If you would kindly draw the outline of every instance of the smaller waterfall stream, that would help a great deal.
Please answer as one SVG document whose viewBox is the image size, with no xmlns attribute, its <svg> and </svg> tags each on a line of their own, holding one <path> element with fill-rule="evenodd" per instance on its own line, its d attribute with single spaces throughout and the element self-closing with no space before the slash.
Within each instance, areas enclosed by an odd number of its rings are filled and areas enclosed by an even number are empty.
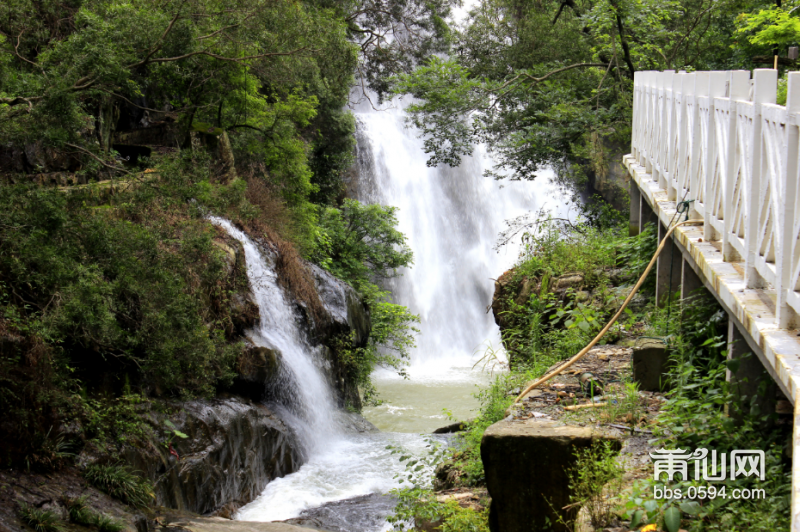
<svg viewBox="0 0 800 532">
<path fill-rule="evenodd" d="M 387 445 L 402 447 L 405 451 L 420 455 L 427 452 L 427 440 L 418 434 L 376 433 L 349 434 L 337 421 L 340 415 L 335 405 L 331 389 L 315 361 L 319 360 L 315 349 L 299 326 L 299 319 L 277 281 L 273 258 L 227 220 L 211 216 L 209 220 L 243 244 L 248 277 L 260 311 L 260 324 L 248 334 L 256 344 L 281 352 L 281 397 L 278 405 L 271 405 L 299 436 L 305 447 L 307 462 L 295 473 L 273 480 L 256 500 L 240 509 L 235 518 L 247 521 L 272 521 L 296 518 L 306 510 L 337 501 L 378 493 L 385 493 L 400 485 L 394 476 L 406 469 Z M 359 508 L 330 506 L 325 510 L 329 521 L 344 523 L 330 529 L 369 531 L 386 530 L 385 518 L 393 503 L 370 501 L 372 512 Z"/>
<path fill-rule="evenodd" d="M 296 313 L 287 300 L 277 281 L 277 276 L 271 260 L 267 265 L 266 258 L 251 239 L 227 220 L 216 217 L 210 217 L 211 222 L 221 227 L 231 236 L 242 243 L 245 253 L 247 273 L 260 313 L 260 322 L 257 328 L 251 332 L 251 338 L 256 344 L 276 350 L 282 355 L 280 370 L 282 397 L 280 403 L 283 415 L 298 433 L 307 453 L 322 447 L 340 432 L 335 422 L 336 407 L 329 387 L 320 369 L 314 362 L 314 350 L 298 327 Z"/>
</svg>

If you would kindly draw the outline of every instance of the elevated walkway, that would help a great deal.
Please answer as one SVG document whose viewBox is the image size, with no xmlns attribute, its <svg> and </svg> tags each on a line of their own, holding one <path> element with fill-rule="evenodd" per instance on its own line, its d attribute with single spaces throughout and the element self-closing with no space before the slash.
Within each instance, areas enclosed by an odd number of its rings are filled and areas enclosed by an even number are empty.
<svg viewBox="0 0 800 532">
<path fill-rule="evenodd" d="M 635 78 L 631 154 L 623 158 L 631 178 L 631 231 L 635 233 L 648 222 L 657 223 L 660 236 L 677 217 L 678 203 L 688 201 L 689 219 L 703 219 L 704 226 L 685 226 L 675 230 L 676 253 L 664 250 L 657 266 L 657 298 L 662 298 L 670 286 L 685 296 L 703 285 L 729 314 L 729 359 L 753 352 L 761 364 L 743 364 L 738 374 L 728 375 L 745 383 L 759 381 L 759 372 L 766 372 L 794 406 L 792 493 L 792 531 L 800 532 L 800 348 L 800 174 L 800 73 L 789 73 L 786 107 L 777 105 L 777 70 L 754 70 L 752 81 L 748 71 L 679 73 L 671 72 L 637 72 Z"/>
</svg>

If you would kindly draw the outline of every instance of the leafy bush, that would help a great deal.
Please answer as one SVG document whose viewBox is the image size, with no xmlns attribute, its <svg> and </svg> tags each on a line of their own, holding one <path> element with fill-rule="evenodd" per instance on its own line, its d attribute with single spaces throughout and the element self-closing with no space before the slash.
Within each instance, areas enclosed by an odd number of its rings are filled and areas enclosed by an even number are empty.
<svg viewBox="0 0 800 532">
<path fill-rule="evenodd" d="M 332 208 L 326 209 L 321 216 L 316 248 L 313 256 L 315 261 L 337 276 L 350 282 L 360 291 L 364 291 L 361 284 L 398 275 L 398 268 L 409 266 L 413 263 L 413 253 L 407 245 L 405 237 L 397 228 L 396 208 L 377 205 L 363 205 L 356 200 L 346 199 L 340 209 Z"/>
<path fill-rule="evenodd" d="M 22 503 L 19 510 L 19 516 L 22 521 L 29 526 L 36 532 L 63 532 L 64 528 L 61 519 L 54 512 L 33 507 L 26 504 Z"/>
<path fill-rule="evenodd" d="M 94 513 L 88 505 L 88 497 L 86 495 L 73 499 L 69 498 L 65 500 L 70 522 L 85 526 L 92 526 L 94 523 Z"/>
<path fill-rule="evenodd" d="M 611 524 L 614 517 L 614 502 L 612 498 L 617 495 L 622 487 L 622 479 L 623 469 L 617 461 L 617 452 L 610 442 L 606 441 L 597 445 L 576 451 L 576 463 L 569 472 L 571 495 L 571 502 L 575 505 L 583 507 L 588 513 L 592 526 L 596 528 L 602 528 Z"/>
<path fill-rule="evenodd" d="M 83 475 L 89 483 L 113 497 L 117 498 L 130 505 L 138 508 L 148 506 L 154 499 L 153 488 L 149 481 L 135 474 L 128 467 L 113 464 L 105 465 L 95 463 L 88 466 Z"/>
<path fill-rule="evenodd" d="M 658 437 L 658 447 L 691 449 L 704 448 L 726 453 L 736 449 L 763 449 L 766 457 L 766 478 L 763 482 L 756 477 L 742 477 L 715 483 L 717 491 L 724 487 L 729 494 L 735 489 L 763 489 L 768 497 L 762 499 L 738 500 L 723 497 L 678 501 L 652 498 L 654 487 L 680 488 L 686 493 L 689 486 L 705 485 L 692 480 L 678 480 L 668 483 L 652 480 L 640 482 L 625 501 L 624 513 L 636 523 L 654 523 L 677 531 L 679 525 L 691 532 L 740 530 L 755 531 L 788 530 L 790 511 L 791 473 L 781 456 L 782 444 L 789 435 L 778 428 L 768 431 L 761 428 L 764 415 L 741 404 L 726 380 L 726 370 L 737 361 L 726 361 L 727 353 L 724 349 L 727 317 L 714 300 L 695 297 L 690 303 L 683 300 L 668 321 L 663 312 L 658 315 L 657 327 L 662 331 L 668 326 L 672 334 L 670 341 L 670 379 L 675 385 L 663 407 L 654 431 Z M 726 406 L 741 413 L 741 421 L 737 422 L 724 411 Z"/>
<path fill-rule="evenodd" d="M 208 329 L 203 322 L 209 298 L 223 297 L 225 267 L 220 254 L 211 243 L 215 231 L 206 223 L 187 220 L 182 225 L 150 211 L 147 225 L 132 223 L 106 212 L 93 210 L 57 191 L 8 186 L 0 200 L 0 274 L 12 295 L 12 300 L 28 302 L 28 314 L 39 321 L 42 336 L 63 347 L 69 365 L 90 381 L 99 369 L 114 373 L 140 375 L 156 386 L 188 395 L 212 392 L 218 380 L 230 379 L 233 360 L 241 347 L 228 343 L 221 328 Z M 130 212 L 145 205 L 126 207 Z M 200 291 L 212 287 L 211 293 Z"/>
<path fill-rule="evenodd" d="M 488 507 L 480 511 L 462 507 L 455 500 L 439 501 L 433 492 L 418 488 L 407 490 L 401 490 L 398 494 L 399 501 L 394 514 L 387 519 L 392 524 L 395 531 L 416 530 L 424 529 L 420 525 L 436 526 L 435 530 L 443 532 L 489 532 L 489 526 L 488 521 L 489 511 Z M 416 527 L 411 523 L 417 523 Z"/>
<path fill-rule="evenodd" d="M 125 524 L 110 517 L 110 516 L 103 514 L 97 514 L 92 524 L 97 528 L 99 532 L 120 532 L 126 529 Z"/>
<path fill-rule="evenodd" d="M 409 312 L 407 307 L 393 303 L 388 291 L 383 290 L 375 283 L 399 275 L 399 269 L 412 265 L 413 254 L 406 244 L 406 238 L 397 228 L 396 208 L 377 205 L 363 205 L 356 200 L 346 199 L 340 209 L 328 208 L 322 214 L 312 259 L 338 277 L 351 284 L 359 293 L 370 309 L 371 331 L 368 346 L 361 348 L 351 348 L 348 338 L 338 342 L 337 352 L 352 379 L 363 391 L 365 402 L 374 405 L 375 399 L 370 375 L 376 366 L 393 368 L 402 374 L 411 350 L 415 345 L 415 335 L 419 332 L 415 325 L 420 318 Z"/>
<path fill-rule="evenodd" d="M 87 500 L 87 496 L 82 496 L 77 498 L 65 500 L 70 521 L 77 524 L 90 527 L 96 527 L 101 532 L 120 532 L 125 529 L 125 525 L 107 515 L 93 511 L 89 506 Z"/>
</svg>

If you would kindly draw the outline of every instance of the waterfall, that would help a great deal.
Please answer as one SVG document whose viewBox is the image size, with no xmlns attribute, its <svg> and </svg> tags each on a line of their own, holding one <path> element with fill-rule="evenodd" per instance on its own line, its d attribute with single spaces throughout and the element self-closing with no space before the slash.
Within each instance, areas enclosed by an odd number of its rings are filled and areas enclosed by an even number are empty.
<svg viewBox="0 0 800 532">
<path fill-rule="evenodd" d="M 223 229 L 231 236 L 242 243 L 245 253 L 247 274 L 260 312 L 260 323 L 250 334 L 251 340 L 258 345 L 276 350 L 281 356 L 278 382 L 281 393 L 278 399 L 281 417 L 297 431 L 308 455 L 325 446 L 339 431 L 334 420 L 336 408 L 331 389 L 317 364 L 319 357 L 298 325 L 299 317 L 277 282 L 277 275 L 274 269 L 274 258 L 265 249 L 264 253 L 248 236 L 233 226 L 228 220 L 211 216 L 210 221 Z"/>
<path fill-rule="evenodd" d="M 488 342 L 499 348 L 499 331 L 488 308 L 493 294 L 493 279 L 514 263 L 518 250 L 512 246 L 495 253 L 493 248 L 504 221 L 545 205 L 557 211 L 563 203 L 545 174 L 536 182 L 494 182 L 482 174 L 493 162 L 481 146 L 457 168 L 429 168 L 417 132 L 404 128 L 402 108 L 384 112 L 357 112 L 357 153 L 359 177 L 350 190 L 361 202 L 398 206 L 398 227 L 406 236 L 415 256 L 414 265 L 388 285 L 396 302 L 406 305 L 421 317 L 421 334 L 409 368 L 410 382 L 391 376 L 377 383 L 386 405 L 365 410 L 366 417 L 388 431 L 336 436 L 331 393 L 314 362 L 313 351 L 297 329 L 296 318 L 276 282 L 270 256 L 265 257 L 251 241 L 223 219 L 211 219 L 244 244 L 249 277 L 262 312 L 257 341 L 283 352 L 291 404 L 296 403 L 293 412 L 314 444 L 307 462 L 297 472 L 269 483 L 262 494 L 235 514 L 238 520 L 267 521 L 335 513 L 348 527 L 324 526 L 332 530 L 379 531 L 391 528 L 383 521 L 389 510 L 366 506 L 326 505 L 360 496 L 385 493 L 401 485 L 398 475 L 406 469 L 393 449 L 401 447 L 414 457 L 428 453 L 428 438 L 420 434 L 446 424 L 441 408 L 449 408 L 463 420 L 475 415 L 474 384 L 487 378 L 471 369 L 476 349 Z M 354 507 L 360 521 L 354 522 Z"/>
<path fill-rule="evenodd" d="M 478 146 L 473 156 L 464 158 L 458 168 L 429 168 L 417 131 L 405 127 L 402 107 L 383 111 L 361 110 L 357 113 L 357 159 L 359 179 L 354 191 L 361 202 L 398 206 L 399 228 L 407 237 L 414 254 L 414 265 L 387 285 L 397 303 L 405 305 L 421 317 L 420 334 L 412 358 L 411 375 L 440 375 L 443 369 L 468 365 L 487 344 L 500 349 L 499 330 L 488 307 L 491 303 L 495 278 L 512 265 L 518 255 L 518 247 L 510 244 L 497 252 L 493 248 L 507 220 L 544 206 L 557 212 L 563 209 L 563 201 L 555 186 L 550 183 L 550 171 L 541 172 L 535 182 L 496 181 L 482 175 L 492 162 L 484 147 Z"/>
</svg>

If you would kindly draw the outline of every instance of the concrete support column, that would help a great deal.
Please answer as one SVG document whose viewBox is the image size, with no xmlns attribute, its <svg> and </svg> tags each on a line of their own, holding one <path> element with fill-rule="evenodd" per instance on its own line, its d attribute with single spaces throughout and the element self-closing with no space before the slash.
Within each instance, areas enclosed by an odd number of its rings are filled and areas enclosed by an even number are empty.
<svg viewBox="0 0 800 532">
<path fill-rule="evenodd" d="M 646 225 L 651 224 L 655 225 L 659 223 L 658 217 L 650 206 L 642 196 L 640 203 L 640 207 L 639 224 L 640 232 L 644 229 Z"/>
<path fill-rule="evenodd" d="M 687 260 L 681 257 L 681 281 L 680 285 L 681 289 L 680 294 L 681 299 L 685 299 L 693 294 L 697 290 L 704 287 L 702 281 L 698 275 L 689 264 Z"/>
<path fill-rule="evenodd" d="M 682 256 L 680 250 L 672 242 L 668 241 L 657 260 L 656 273 L 656 302 L 661 307 L 665 306 L 667 301 L 670 290 L 674 293 L 681 289 L 682 266 Z M 660 222 L 658 225 L 658 239 L 660 243 L 667 231 Z"/>
<path fill-rule="evenodd" d="M 635 180 L 631 179 L 630 182 L 630 211 L 629 232 L 629 236 L 637 236 L 640 232 L 641 208 L 642 199 L 641 201 L 641 193 Z"/>
<path fill-rule="evenodd" d="M 730 383 L 732 392 L 736 396 L 739 408 L 728 408 L 728 414 L 738 422 L 742 421 L 743 415 L 751 412 L 756 413 L 761 418 L 775 412 L 777 386 L 756 355 L 751 352 L 744 337 L 733 320 L 729 319 L 728 332 L 728 368 L 726 372 L 726 380 Z M 767 426 L 771 424 L 771 418 L 766 420 L 762 426 Z"/>
</svg>

